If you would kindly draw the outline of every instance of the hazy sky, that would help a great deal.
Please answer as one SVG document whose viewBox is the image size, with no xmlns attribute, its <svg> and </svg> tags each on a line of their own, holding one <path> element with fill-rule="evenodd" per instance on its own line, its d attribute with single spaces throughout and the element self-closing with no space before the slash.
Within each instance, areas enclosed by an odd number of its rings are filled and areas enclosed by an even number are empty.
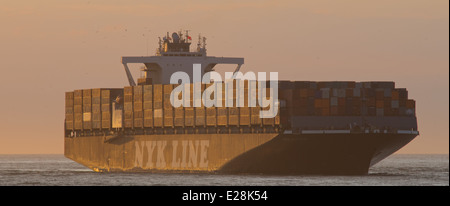
<svg viewBox="0 0 450 206">
<path fill-rule="evenodd" d="M 43 0 L 0 0 L 0 89 L 1 99 L 0 116 L 0 153 L 63 153 L 64 92 L 76 89 L 110 87 L 118 88 L 127 85 L 127 79 L 120 60 L 121 56 L 154 54 L 157 44 L 157 37 L 181 29 L 189 29 L 192 36 L 196 38 L 199 33 L 207 37 L 208 56 L 245 57 L 245 63 L 241 71 L 279 71 L 279 79 L 320 81 L 327 80 L 350 81 L 396 81 L 396 87 L 409 89 L 409 98 L 415 99 L 420 135 L 397 153 L 449 153 L 449 0 L 350 0 L 266 1 L 258 0 L 220 1 L 214 0 L 174 1 L 166 0 L 162 1 L 88 0 L 79 1 Z M 133 75 L 139 75 L 139 65 L 135 65 Z M 222 70 L 232 71 L 234 67 L 217 67 Z"/>
</svg>

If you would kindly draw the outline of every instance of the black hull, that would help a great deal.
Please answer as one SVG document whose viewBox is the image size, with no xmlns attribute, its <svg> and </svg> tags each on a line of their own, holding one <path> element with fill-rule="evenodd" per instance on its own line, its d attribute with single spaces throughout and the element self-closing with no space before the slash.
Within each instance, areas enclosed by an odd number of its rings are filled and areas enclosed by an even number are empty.
<svg viewBox="0 0 450 206">
<path fill-rule="evenodd" d="M 199 172 L 212 173 L 247 174 L 300 175 L 304 174 L 343 175 L 363 175 L 368 173 L 370 167 L 393 153 L 414 139 L 417 134 L 362 133 L 356 134 L 349 134 L 200 134 L 166 135 L 138 135 L 114 138 L 99 136 L 65 138 L 65 156 L 96 171 L 107 172 L 141 172 L 164 173 L 194 173 Z"/>
<path fill-rule="evenodd" d="M 284 174 L 288 175 L 303 174 L 346 175 L 363 175 L 368 173 L 370 167 L 395 152 L 415 138 L 416 134 L 330 134 L 322 135 L 314 134 L 304 135 L 281 135 L 263 145 L 243 154 L 229 162 L 220 169 L 221 172 L 228 173 L 247 173 L 270 174 Z"/>
</svg>

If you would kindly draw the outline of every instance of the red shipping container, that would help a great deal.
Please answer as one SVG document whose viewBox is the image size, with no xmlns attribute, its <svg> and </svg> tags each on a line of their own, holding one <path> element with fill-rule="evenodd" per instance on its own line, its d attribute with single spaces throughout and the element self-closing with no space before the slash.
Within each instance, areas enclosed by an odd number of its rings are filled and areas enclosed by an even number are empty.
<svg viewBox="0 0 450 206">
<path fill-rule="evenodd" d="M 346 108 L 342 106 L 338 106 L 338 115 L 341 116 L 345 116 L 346 112 Z"/>
<path fill-rule="evenodd" d="M 336 106 L 331 106 L 330 109 L 330 115 L 335 116 L 339 115 L 338 114 L 338 107 Z"/>
<path fill-rule="evenodd" d="M 322 107 L 328 109 L 330 107 L 330 103 L 329 99 L 322 99 Z"/>
<path fill-rule="evenodd" d="M 361 98 L 357 97 L 353 97 L 352 101 L 352 105 L 355 106 L 360 107 L 362 105 Z"/>
<path fill-rule="evenodd" d="M 348 82 L 347 85 L 348 88 L 355 88 L 356 86 L 356 82 L 352 81 L 353 82 Z"/>
<path fill-rule="evenodd" d="M 324 82 L 317 82 L 317 89 L 326 88 L 326 83 Z"/>
<path fill-rule="evenodd" d="M 348 97 L 353 97 L 353 89 L 352 88 L 348 88 L 345 90 L 346 92 L 345 96 Z"/>
<path fill-rule="evenodd" d="M 308 97 L 308 89 L 298 89 L 296 93 L 297 94 L 300 96 L 294 96 L 294 99 L 299 98 L 297 97 L 304 98 Z"/>
<path fill-rule="evenodd" d="M 384 91 L 376 91 L 376 99 L 378 100 L 382 100 L 384 97 Z"/>
<path fill-rule="evenodd" d="M 359 106 L 353 106 L 352 111 L 352 115 L 355 116 L 360 116 L 361 114 L 361 107 Z"/>
<path fill-rule="evenodd" d="M 385 108 L 384 111 L 384 116 L 392 116 L 392 108 Z"/>
<path fill-rule="evenodd" d="M 409 99 L 411 100 L 407 100 L 406 103 L 406 108 L 413 109 L 415 108 L 415 100 Z"/>
<path fill-rule="evenodd" d="M 338 98 L 338 106 L 345 106 L 345 98 Z M 345 107 L 344 108 L 345 110 Z"/>
<path fill-rule="evenodd" d="M 391 93 L 391 96 L 392 100 L 399 100 L 399 92 L 397 90 L 393 90 Z"/>
<path fill-rule="evenodd" d="M 384 108 L 391 108 L 392 102 L 391 98 L 384 98 Z"/>
</svg>

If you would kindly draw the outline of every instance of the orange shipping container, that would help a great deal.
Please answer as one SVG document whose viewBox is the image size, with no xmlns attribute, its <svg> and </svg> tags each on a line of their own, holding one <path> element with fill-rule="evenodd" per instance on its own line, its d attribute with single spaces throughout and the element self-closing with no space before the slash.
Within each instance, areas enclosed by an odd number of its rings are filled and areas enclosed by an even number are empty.
<svg viewBox="0 0 450 206">
<path fill-rule="evenodd" d="M 314 102 L 314 107 L 317 108 L 321 108 L 322 106 L 322 100 L 320 99 L 315 99 Z"/>
</svg>

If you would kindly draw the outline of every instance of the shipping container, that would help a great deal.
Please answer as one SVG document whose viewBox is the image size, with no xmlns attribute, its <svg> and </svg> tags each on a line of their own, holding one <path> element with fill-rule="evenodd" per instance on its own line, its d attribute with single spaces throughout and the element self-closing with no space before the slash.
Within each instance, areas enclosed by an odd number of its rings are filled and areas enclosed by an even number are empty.
<svg viewBox="0 0 450 206">
<path fill-rule="evenodd" d="M 406 108 L 413 109 L 415 108 L 415 100 L 412 100 L 410 99 L 406 101 Z"/>
<path fill-rule="evenodd" d="M 101 97 L 101 89 L 99 88 L 96 88 L 92 89 L 92 97 Z"/>
<path fill-rule="evenodd" d="M 195 126 L 205 126 L 206 121 L 205 108 L 206 107 L 196 107 L 195 110 Z"/>
<path fill-rule="evenodd" d="M 408 91 L 404 88 L 399 88 L 398 90 L 397 88 L 399 95 L 399 99 L 408 99 Z"/>
<path fill-rule="evenodd" d="M 152 85 L 144 85 L 143 87 L 144 101 L 152 101 L 153 87 Z"/>
<path fill-rule="evenodd" d="M 384 100 L 376 100 L 376 108 L 384 108 Z"/>
<path fill-rule="evenodd" d="M 173 116 L 174 114 L 173 109 L 164 109 L 163 118 L 164 116 L 164 127 L 173 127 L 174 125 L 174 116 Z"/>
<path fill-rule="evenodd" d="M 152 79 L 150 78 L 138 78 L 138 85 L 148 85 L 152 84 Z"/>
<path fill-rule="evenodd" d="M 216 107 L 209 107 L 207 108 L 206 109 L 206 125 L 209 126 L 216 126 L 217 124 L 217 118 L 216 111 Z"/>
<path fill-rule="evenodd" d="M 260 125 L 262 122 L 260 117 L 260 113 L 261 107 L 257 106 L 258 107 L 251 107 L 250 112 L 251 112 L 250 117 L 251 115 L 251 125 Z"/>
<path fill-rule="evenodd" d="M 397 90 L 392 90 L 391 95 L 392 100 L 399 100 L 399 91 Z"/>
<path fill-rule="evenodd" d="M 394 89 L 395 87 L 395 83 L 393 82 L 380 82 L 376 81 L 378 82 L 371 82 L 371 88 L 383 88 Z"/>
<path fill-rule="evenodd" d="M 222 126 L 227 126 L 228 118 L 227 116 L 228 112 L 227 108 L 223 106 L 224 107 L 218 107 L 217 110 L 217 125 Z"/>
<path fill-rule="evenodd" d="M 112 125 L 111 124 L 111 112 L 107 111 L 102 111 L 102 128 L 105 129 L 110 129 Z"/>
<path fill-rule="evenodd" d="M 321 88 L 321 94 L 323 94 L 319 97 L 317 98 L 321 98 L 328 99 L 330 98 L 330 88 Z"/>
<path fill-rule="evenodd" d="M 164 93 L 163 94 L 163 106 L 165 110 L 168 109 L 173 109 L 173 106 L 170 101 L 172 94 L 173 88 L 174 88 L 172 84 L 167 84 L 169 85 L 164 85 L 163 88 Z"/>
<path fill-rule="evenodd" d="M 124 95 L 133 95 L 133 86 L 125 86 L 124 89 Z"/>
<path fill-rule="evenodd" d="M 228 125 L 238 126 L 239 124 L 239 109 L 236 107 L 229 107 L 228 110 Z"/>
<path fill-rule="evenodd" d="M 143 100 L 143 86 L 139 85 L 141 86 L 134 86 L 133 89 L 133 97 L 135 98 L 133 98 L 135 102 L 142 102 Z"/>
<path fill-rule="evenodd" d="M 163 92 L 162 85 L 160 84 L 154 84 L 153 87 L 153 99 L 155 102 L 159 101 L 157 102 L 162 102 L 163 98 Z"/>
<path fill-rule="evenodd" d="M 163 110 L 161 109 L 154 109 L 153 114 L 154 115 L 153 118 L 154 127 L 163 127 Z"/>
<path fill-rule="evenodd" d="M 185 126 L 191 127 L 195 125 L 195 111 L 193 107 L 186 107 L 184 108 L 185 116 Z"/>
<path fill-rule="evenodd" d="M 102 123 L 101 119 L 102 115 L 101 112 L 95 112 L 93 113 L 92 114 L 92 129 L 101 129 L 102 127 Z"/>
<path fill-rule="evenodd" d="M 239 124 L 242 126 L 246 126 L 250 125 L 250 109 L 252 108 L 246 107 L 240 107 L 239 110 Z"/>
<path fill-rule="evenodd" d="M 153 110 L 149 109 L 145 109 L 147 110 L 144 110 L 144 127 L 149 128 L 153 128 Z"/>
<path fill-rule="evenodd" d="M 174 123 L 175 126 L 179 127 L 183 127 L 185 126 L 184 119 L 184 108 L 182 107 L 177 107 L 179 108 L 175 108 Z"/>
</svg>

